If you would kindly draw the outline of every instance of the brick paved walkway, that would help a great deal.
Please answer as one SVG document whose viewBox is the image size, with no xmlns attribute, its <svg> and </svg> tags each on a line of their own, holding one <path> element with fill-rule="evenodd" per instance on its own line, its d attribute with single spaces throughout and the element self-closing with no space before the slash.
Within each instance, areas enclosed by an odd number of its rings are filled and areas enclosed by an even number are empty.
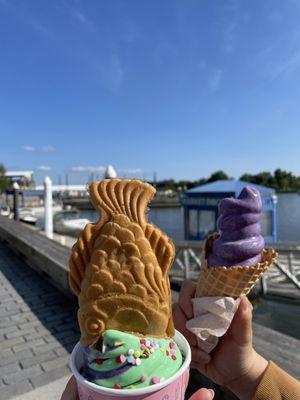
<svg viewBox="0 0 300 400">
<path fill-rule="evenodd" d="M 23 261 L 2 243 L 0 241 L 0 400 L 7 400 L 45 385 L 70 374 L 68 365 L 70 352 L 79 338 L 79 333 L 76 314 L 77 308 L 77 300 L 71 301 L 34 271 Z M 299 372 L 297 368 L 299 364 L 299 340 L 279 333 L 254 323 L 254 344 L 259 353 L 268 358 L 272 359 L 295 377 L 299 377 Z M 192 393 L 201 386 L 213 387 L 216 392 L 216 399 L 232 399 L 230 395 L 225 395 L 224 391 L 198 375 L 194 379 L 192 373 L 189 387 Z"/>
<path fill-rule="evenodd" d="M 6 400 L 51 382 L 70 373 L 68 365 L 70 352 L 79 338 L 79 333 L 76 316 L 77 302 L 73 303 L 32 269 L 0 241 L 0 378 L 0 400 Z"/>
</svg>

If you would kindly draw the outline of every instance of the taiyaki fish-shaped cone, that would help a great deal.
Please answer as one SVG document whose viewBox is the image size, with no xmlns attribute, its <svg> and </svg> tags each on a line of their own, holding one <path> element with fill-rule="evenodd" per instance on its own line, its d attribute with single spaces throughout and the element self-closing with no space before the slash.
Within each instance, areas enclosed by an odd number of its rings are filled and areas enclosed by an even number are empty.
<svg viewBox="0 0 300 400">
<path fill-rule="evenodd" d="M 245 187 L 237 198 L 226 198 L 222 200 L 219 207 L 220 215 L 218 222 L 219 233 L 216 233 L 209 236 L 205 243 L 201 258 L 201 265 L 200 274 L 197 287 L 196 297 L 209 296 L 227 296 L 235 298 L 248 294 L 252 288 L 271 264 L 275 261 L 277 254 L 273 248 L 264 249 L 264 240 L 261 234 L 260 225 L 259 221 L 262 204 L 261 198 L 259 193 L 254 187 Z"/>
<path fill-rule="evenodd" d="M 77 242 L 73 248 L 69 264 L 70 268 L 69 283 L 74 293 L 78 296 L 79 304 L 78 316 L 81 333 L 81 343 L 89 344 L 97 340 L 106 329 L 114 329 L 139 335 L 162 338 L 174 336 L 174 330 L 171 309 L 171 297 L 169 279 L 169 270 L 174 258 L 174 246 L 171 240 L 155 226 L 148 223 L 146 217 L 147 206 L 156 191 L 151 185 L 137 180 L 117 179 L 107 179 L 90 184 L 90 194 L 93 205 L 100 215 L 99 221 L 95 224 L 88 224 L 80 235 Z"/>
</svg>

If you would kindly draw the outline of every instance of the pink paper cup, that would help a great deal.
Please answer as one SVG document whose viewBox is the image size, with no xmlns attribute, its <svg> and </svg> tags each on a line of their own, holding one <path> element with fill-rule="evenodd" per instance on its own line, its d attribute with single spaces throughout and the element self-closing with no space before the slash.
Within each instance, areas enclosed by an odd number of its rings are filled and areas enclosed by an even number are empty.
<svg viewBox="0 0 300 400">
<path fill-rule="evenodd" d="M 183 335 L 176 330 L 174 339 L 184 356 L 184 362 L 180 369 L 171 377 L 157 384 L 138 389 L 112 389 L 99 386 L 83 378 L 79 371 L 83 363 L 83 346 L 78 342 L 72 351 L 70 365 L 73 373 L 76 379 L 79 397 L 80 400 L 117 400 L 121 399 L 126 400 L 132 399 L 139 400 L 184 400 L 184 396 L 188 382 L 189 376 L 189 368 L 191 360 L 191 350 L 187 341 Z"/>
</svg>

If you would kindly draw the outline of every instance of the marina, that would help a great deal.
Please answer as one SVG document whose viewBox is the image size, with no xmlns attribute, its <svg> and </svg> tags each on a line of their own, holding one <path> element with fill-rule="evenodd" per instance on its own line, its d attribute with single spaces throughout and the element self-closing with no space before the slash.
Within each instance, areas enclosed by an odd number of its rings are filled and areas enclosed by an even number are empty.
<svg viewBox="0 0 300 400">
<path fill-rule="evenodd" d="M 196 1 L 63 0 L 59 1 L 0 0 L 1 69 L 0 168 L 0 400 L 117 400 L 242 400 L 300 400 L 300 187 L 299 134 L 300 72 L 300 5 L 296 0 L 252 2 L 238 0 Z"/>
<path fill-rule="evenodd" d="M 76 302 L 69 290 L 68 277 L 68 261 L 77 236 L 87 223 L 96 222 L 99 217 L 87 199 L 86 195 L 76 196 L 65 195 L 58 200 L 52 201 L 49 192 L 45 197 L 45 206 L 51 208 L 50 214 L 45 212 L 44 205 L 35 200 L 35 204 L 28 204 L 26 196 L 22 199 L 23 206 L 17 210 L 14 203 L 9 204 L 14 213 L 0 216 L 0 260 L 3 277 L 1 285 L 5 297 L 8 292 L 12 304 L 3 303 L 4 324 L 0 326 L 4 334 L 2 344 L 5 354 L 8 354 L 12 370 L 4 376 L 2 383 L 3 389 L 0 393 L 0 399 L 13 399 L 18 394 L 24 394 L 37 393 L 41 384 L 50 386 L 53 379 L 67 377 L 61 381 L 65 383 L 70 374 L 68 365 L 69 353 L 78 339 L 78 329 L 76 315 Z M 300 244 L 296 241 L 286 242 L 278 241 L 271 244 L 279 252 L 279 258 L 250 293 L 249 297 L 254 307 L 253 317 L 254 323 L 254 345 L 257 351 L 265 357 L 270 358 L 292 375 L 299 378 L 299 358 L 297 350 L 300 343 Z M 204 240 L 186 240 L 186 212 L 178 196 L 167 196 L 160 194 L 150 207 L 148 215 L 149 221 L 159 226 L 174 239 L 176 254 L 170 276 L 173 302 L 177 300 L 180 288 L 184 280 L 189 279 L 197 281 L 201 266 L 200 257 Z M 202 386 L 214 388 L 216 399 L 236 400 L 235 396 L 227 390 L 213 383 L 193 369 L 187 393 L 192 393 Z M 18 318 L 10 311 L 15 309 L 17 315 L 21 309 L 25 314 L 24 320 L 20 317 L 19 325 L 11 331 L 11 319 Z M 39 302 L 44 296 L 47 300 L 35 312 L 35 305 L 31 296 Z M 37 293 L 35 288 L 27 293 L 32 278 L 37 284 Z M 13 376 L 24 376 L 19 385 L 13 382 Z M 57 315 L 59 323 L 52 326 L 53 315 Z M 21 280 L 12 280 L 13 271 L 19 275 Z M 19 220 L 10 218 L 15 212 Z M 294 196 L 296 206 L 298 198 Z M 29 325 L 29 331 L 23 329 Z M 25 281 L 25 289 L 21 284 Z M 65 309 L 69 310 L 66 317 Z M 48 215 L 52 216 L 50 222 Z M 45 191 L 50 189 L 45 186 Z"/>
</svg>

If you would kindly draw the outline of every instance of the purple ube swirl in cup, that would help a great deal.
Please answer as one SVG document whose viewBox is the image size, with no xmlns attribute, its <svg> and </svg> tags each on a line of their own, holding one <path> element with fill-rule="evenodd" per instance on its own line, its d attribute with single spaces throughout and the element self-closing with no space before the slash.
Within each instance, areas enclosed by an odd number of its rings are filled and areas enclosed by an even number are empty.
<svg viewBox="0 0 300 400">
<path fill-rule="evenodd" d="M 221 201 L 219 207 L 220 216 L 217 223 L 220 237 L 213 242 L 212 248 L 207 257 L 209 267 L 230 266 L 251 266 L 261 262 L 261 253 L 264 247 L 264 240 L 261 234 L 260 221 L 260 215 L 262 204 L 260 193 L 253 187 L 247 186 L 241 192 L 238 198 L 226 198 Z"/>
</svg>

